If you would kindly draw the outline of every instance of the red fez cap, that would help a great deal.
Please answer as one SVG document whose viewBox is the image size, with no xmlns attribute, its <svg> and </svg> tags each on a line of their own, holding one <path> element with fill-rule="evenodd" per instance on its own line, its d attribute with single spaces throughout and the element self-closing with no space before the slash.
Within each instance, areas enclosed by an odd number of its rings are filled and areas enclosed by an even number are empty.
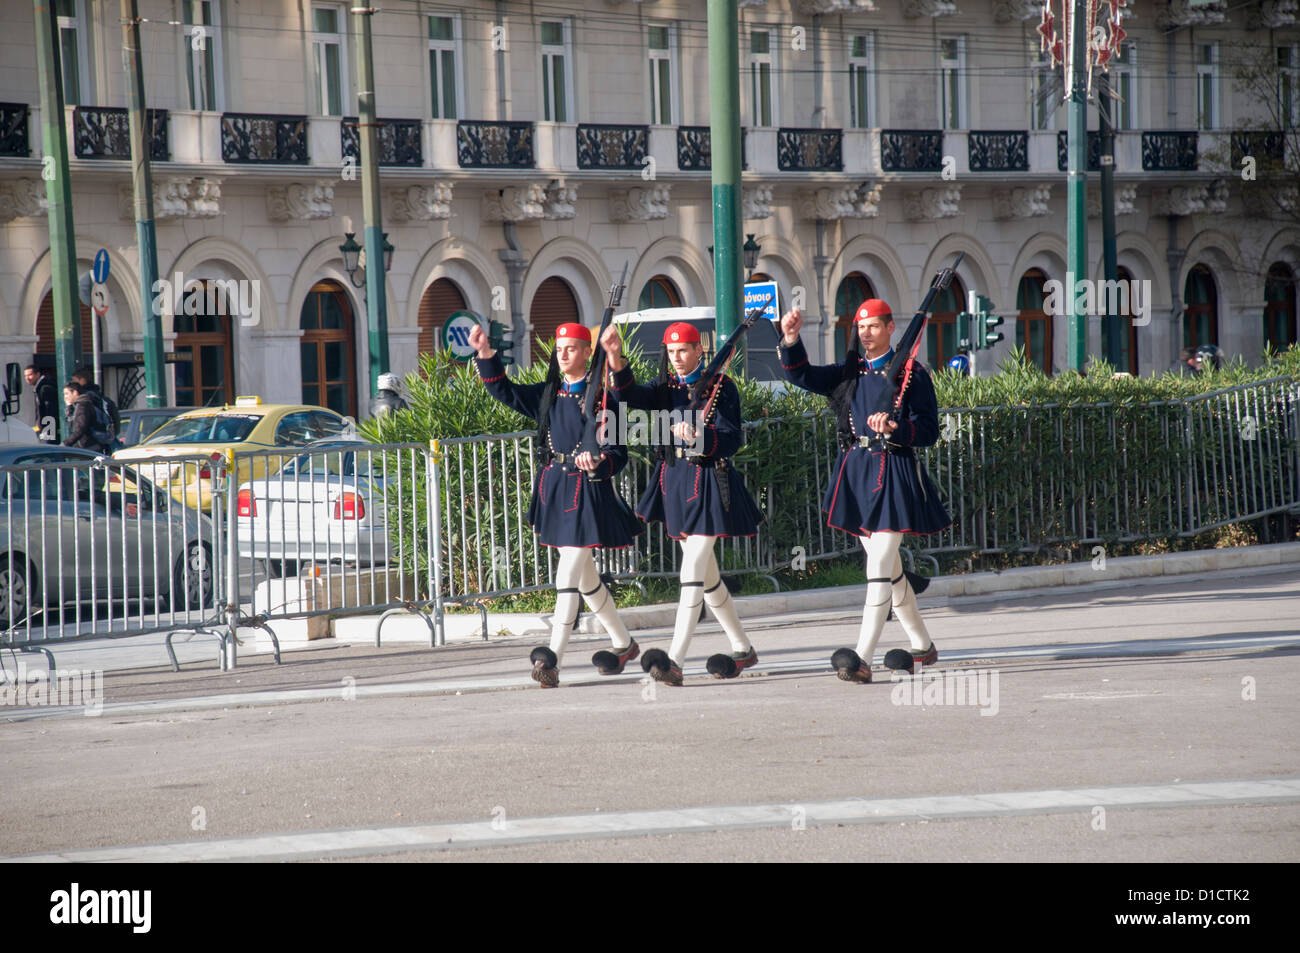
<svg viewBox="0 0 1300 953">
<path fill-rule="evenodd" d="M 577 323 L 567 323 L 559 326 L 556 331 L 556 340 L 557 344 L 565 340 L 579 340 L 590 346 L 591 342 L 591 334 L 589 328 Z"/>
<path fill-rule="evenodd" d="M 697 327 L 685 322 L 676 322 L 669 325 L 665 332 L 663 342 L 665 344 L 700 343 L 700 335 Z"/>
<path fill-rule="evenodd" d="M 857 310 L 855 321 L 861 321 L 873 317 L 878 317 L 893 320 L 892 312 L 889 305 L 884 300 L 872 298 L 864 301 Z"/>
</svg>

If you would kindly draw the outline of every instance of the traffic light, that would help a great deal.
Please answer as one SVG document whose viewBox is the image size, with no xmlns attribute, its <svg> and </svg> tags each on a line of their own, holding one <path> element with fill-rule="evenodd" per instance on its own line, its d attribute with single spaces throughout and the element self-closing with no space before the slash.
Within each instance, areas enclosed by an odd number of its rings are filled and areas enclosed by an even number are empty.
<svg viewBox="0 0 1300 953">
<path fill-rule="evenodd" d="M 971 315 L 965 312 L 962 312 L 957 315 L 957 336 L 956 347 L 957 351 L 969 351 L 971 348 L 971 340 L 970 329 Z"/>
<path fill-rule="evenodd" d="M 510 330 L 507 326 L 492 319 L 489 323 L 489 337 L 491 346 L 496 352 L 503 366 L 507 366 L 514 363 L 514 358 L 507 353 L 514 347 L 514 342 L 505 336 Z"/>
<path fill-rule="evenodd" d="M 985 296 L 971 292 L 969 305 L 971 309 L 970 317 L 974 322 L 974 350 L 987 349 L 1003 339 L 1004 335 L 994 331 L 1005 319 L 998 315 L 991 313 L 994 306 L 991 300 Z"/>
</svg>

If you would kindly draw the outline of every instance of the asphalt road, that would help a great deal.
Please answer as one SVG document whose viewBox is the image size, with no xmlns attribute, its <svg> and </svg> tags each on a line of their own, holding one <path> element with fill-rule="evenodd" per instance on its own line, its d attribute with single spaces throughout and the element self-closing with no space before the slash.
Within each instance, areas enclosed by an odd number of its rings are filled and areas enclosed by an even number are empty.
<svg viewBox="0 0 1300 953">
<path fill-rule="evenodd" d="M 283 666 L 243 654 L 237 671 L 220 673 L 209 657 L 176 675 L 162 666 L 105 675 L 102 713 L 9 706 L 0 735 L 7 801 L 28 806 L 0 817 L 0 855 L 74 859 L 801 860 L 1295 861 L 1300 855 L 1300 696 L 1300 584 L 1288 570 L 1147 581 L 1129 588 L 1067 591 L 1018 599 L 962 600 L 924 611 L 941 656 L 933 677 L 918 683 L 847 685 L 828 672 L 830 651 L 855 641 L 858 621 L 850 609 L 756 620 L 747 625 L 761 660 L 753 674 L 727 683 L 703 675 L 703 659 L 726 645 L 715 626 L 701 627 L 681 690 L 650 684 L 637 672 L 600 680 L 586 662 L 600 640 L 573 643 L 558 691 L 542 691 L 526 678 L 528 643 L 517 641 L 430 649 L 333 646 L 289 653 Z M 889 623 L 879 651 L 905 644 L 897 623 Z M 666 646 L 668 632 L 637 634 L 643 646 Z M 957 673 L 974 698 L 956 699 Z"/>
</svg>

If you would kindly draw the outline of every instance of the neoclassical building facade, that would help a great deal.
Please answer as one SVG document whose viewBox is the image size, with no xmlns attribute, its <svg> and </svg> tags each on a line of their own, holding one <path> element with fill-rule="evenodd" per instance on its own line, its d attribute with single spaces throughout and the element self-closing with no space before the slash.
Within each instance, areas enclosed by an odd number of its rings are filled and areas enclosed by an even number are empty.
<svg viewBox="0 0 1300 953">
<path fill-rule="evenodd" d="M 713 303 L 706 11 L 702 0 L 588 0 L 572 5 L 475 0 L 454 4 L 405 0 L 373 16 L 384 226 L 394 250 L 386 281 L 390 364 L 411 372 L 450 314 L 462 309 L 511 325 L 521 360 L 563 320 L 598 321 L 612 280 L 630 262 L 627 308 Z M 170 400 L 209 403 L 244 394 L 365 413 L 368 357 L 364 293 L 338 248 L 362 223 L 356 140 L 355 23 L 343 3 L 140 0 L 146 92 L 150 108 L 159 275 L 190 289 L 148 300 L 141 293 L 131 204 L 119 7 L 103 0 L 59 0 L 57 7 L 79 273 L 104 249 L 110 258 L 109 307 L 100 320 L 110 393 L 137 398 L 144 309 L 160 307 L 169 362 Z M 934 272 L 965 251 L 957 283 L 941 304 L 924 353 L 935 364 L 955 351 L 954 318 L 970 291 L 986 295 L 1006 319 L 1006 339 L 980 360 L 985 372 L 1016 343 L 1050 373 L 1066 368 L 1065 318 L 1045 310 L 1047 282 L 1066 279 L 1064 109 L 1036 32 L 1042 7 L 1036 0 L 743 0 L 739 5 L 745 231 L 761 246 L 755 274 L 777 281 L 783 306 L 801 305 L 812 350 L 825 360 L 842 350 L 850 313 L 865 296 L 885 297 L 901 315 L 916 308 Z M 1250 362 L 1295 340 L 1300 233 L 1294 182 L 1239 176 L 1236 161 L 1255 148 L 1290 160 L 1300 100 L 1300 36 L 1294 1 L 1136 0 L 1124 22 L 1130 39 L 1115 68 L 1117 250 L 1121 274 L 1151 290 L 1144 313 L 1128 315 L 1114 341 L 1090 318 L 1089 351 L 1142 375 L 1167 370 L 1184 344 L 1210 342 Z M 7 3 L 0 14 L 0 359 L 49 361 L 53 351 L 49 239 L 32 7 Z M 1269 106 L 1237 88 L 1233 57 L 1247 47 L 1273 62 L 1282 135 L 1260 134 Z M 1097 175 L 1089 175 L 1089 278 L 1103 277 Z M 211 313 L 212 287 L 226 304 Z"/>
</svg>

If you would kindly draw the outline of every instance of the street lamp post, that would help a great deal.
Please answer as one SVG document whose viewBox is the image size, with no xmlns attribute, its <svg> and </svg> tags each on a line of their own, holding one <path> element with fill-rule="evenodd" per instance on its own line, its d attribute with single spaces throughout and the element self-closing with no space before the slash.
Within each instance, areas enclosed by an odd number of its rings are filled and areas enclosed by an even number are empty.
<svg viewBox="0 0 1300 953">
<path fill-rule="evenodd" d="M 346 232 L 344 244 L 338 246 L 343 259 L 344 269 L 348 274 L 353 286 L 359 289 L 367 287 L 365 264 L 361 259 L 365 249 L 355 241 L 355 232 Z M 382 252 L 385 274 L 391 270 L 395 247 L 389 242 L 387 233 L 382 233 Z M 360 271 L 361 277 L 357 278 Z"/>
</svg>

